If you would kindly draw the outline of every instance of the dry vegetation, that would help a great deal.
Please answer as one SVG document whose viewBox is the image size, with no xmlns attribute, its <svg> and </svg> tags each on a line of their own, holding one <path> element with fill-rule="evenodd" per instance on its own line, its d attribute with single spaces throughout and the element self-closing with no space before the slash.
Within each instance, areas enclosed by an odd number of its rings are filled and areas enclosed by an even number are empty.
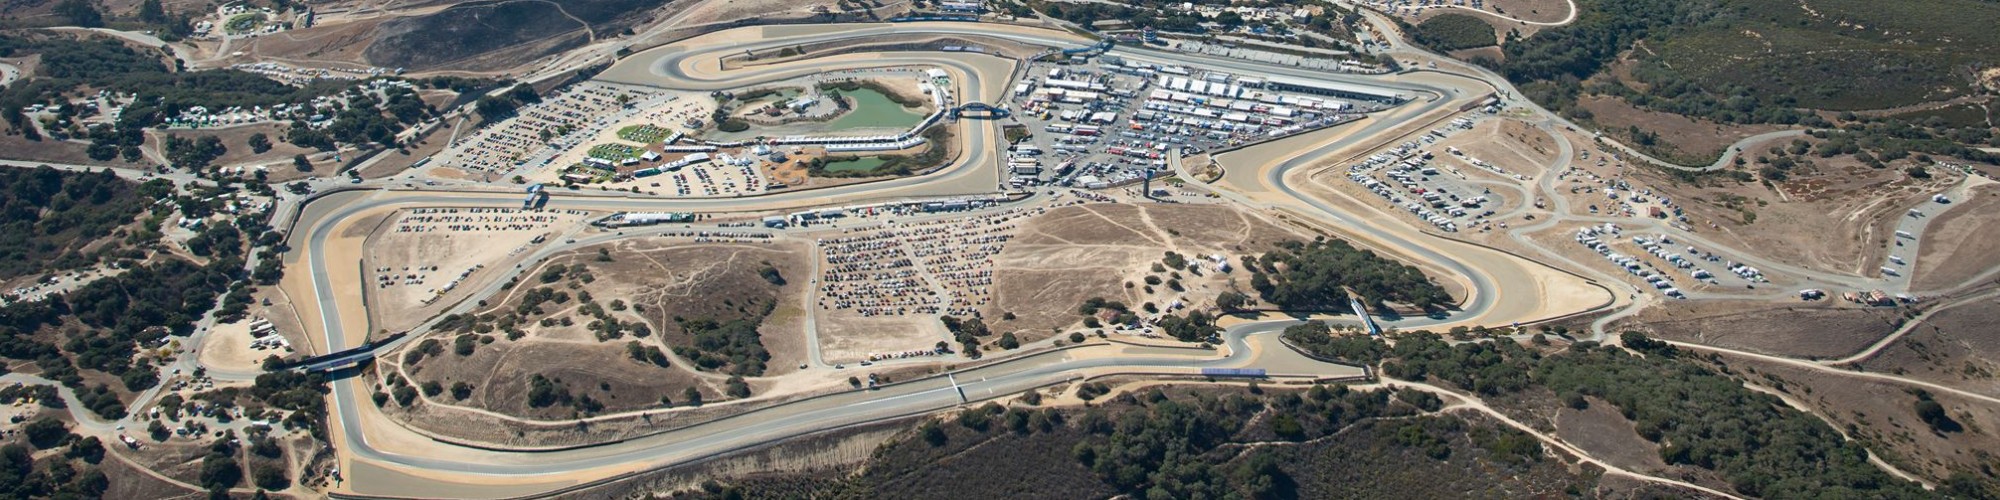
<svg viewBox="0 0 2000 500">
<path fill-rule="evenodd" d="M 364 251 L 362 267 L 372 324 L 378 329 L 405 332 L 490 284 L 499 274 L 498 270 L 511 268 L 535 250 L 550 242 L 534 243 L 536 236 L 551 239 L 585 221 L 585 215 L 553 211 L 528 212 L 512 210 L 434 209 L 417 212 L 401 211 L 380 219 L 355 224 L 350 231 L 366 231 L 371 235 Z M 445 291 L 445 287 L 469 271 L 453 290 Z M 411 275 L 422 275 L 422 283 L 405 282 Z"/>
<path fill-rule="evenodd" d="M 924 422 L 883 446 L 859 467 L 827 467 L 804 473 L 720 477 L 701 488 L 660 486 L 678 498 L 835 497 L 960 498 L 968 491 L 990 492 L 1009 498 L 1089 498 L 1134 495 L 1148 490 L 1176 497 L 1231 494 L 1283 498 L 1426 497 L 1470 496 L 1491 497 L 1580 494 L 1596 487 L 1596 472 L 1571 470 L 1562 461 L 1545 456 L 1524 457 L 1500 444 L 1518 436 L 1477 415 L 1425 412 L 1383 392 L 1275 390 L 1171 387 L 1118 396 L 1087 410 L 992 405 L 964 410 L 958 416 Z M 1324 422 L 1310 408 L 1362 404 L 1340 413 L 1347 417 Z M 1106 442 L 1121 443 L 1141 452 L 1114 457 L 1102 451 Z M 1131 464 L 1133 473 L 1110 473 L 1114 464 Z M 1189 426 L 1176 433 L 1157 430 L 1175 425 Z"/>
<path fill-rule="evenodd" d="M 441 393 L 424 392 L 434 401 L 541 419 L 705 403 L 746 397 L 733 386 L 752 391 L 756 380 L 733 382 L 731 375 L 764 376 L 767 363 L 777 372 L 803 359 L 803 339 L 794 323 L 799 284 L 774 284 L 764 270 L 771 269 L 781 276 L 803 276 L 802 250 L 785 245 L 683 243 L 655 238 L 633 238 L 559 255 L 524 274 L 510 290 L 489 300 L 499 305 L 473 315 L 446 319 L 444 336 L 415 343 L 401 357 L 419 388 L 434 382 Z M 719 347 L 700 340 L 740 322 L 754 338 L 730 338 L 731 344 Z M 767 349 L 769 359 L 757 359 Z"/>
<path fill-rule="evenodd" d="M 1863 441 L 1878 456 L 1901 469 L 1930 478 L 1946 478 L 1958 473 L 1990 478 L 1993 465 L 2000 459 L 1992 450 L 2000 449 L 2000 438 L 1993 431 L 2000 428 L 2000 415 L 1989 405 L 1948 394 L 1933 394 L 1905 385 L 1817 372 L 1786 366 L 1725 357 L 1734 366 L 1741 367 L 1748 382 L 1769 387 L 1807 405 L 1808 409 L 1855 439 Z M 1949 423 L 1937 428 L 1919 418 L 1916 408 L 1922 398 L 1939 403 Z"/>
<path fill-rule="evenodd" d="M 1914 179 L 1894 163 L 1888 168 L 1870 168 L 1849 157 L 1821 158 L 1810 155 L 1796 155 L 1797 166 L 1792 167 L 1788 178 L 1769 187 L 1762 183 L 1733 180 L 1722 174 L 1701 175 L 1688 179 L 1653 169 L 1627 169 L 1637 184 L 1646 186 L 1682 205 L 1693 229 L 1704 237 L 1737 249 L 1754 249 L 1758 255 L 1790 265 L 1837 273 L 1872 275 L 1888 253 L 1894 225 L 1907 209 L 1959 180 L 1957 176 L 1932 169 L 1932 179 Z M 1745 152 L 1754 167 L 1756 156 L 1773 156 L 1766 152 Z"/>
<path fill-rule="evenodd" d="M 1638 330 L 1655 337 L 1782 356 L 1809 358 L 1834 358 L 1853 354 L 1893 331 L 1903 322 L 1899 310 L 1887 308 L 1865 308 L 1848 305 L 1821 303 L 1709 302 L 1673 301 L 1650 309 L 1619 325 L 1620 329 Z"/>
<path fill-rule="evenodd" d="M 1635 126 L 1647 132 L 1658 135 L 1657 145 L 1651 146 L 1650 154 L 1688 165 L 1705 165 L 1723 154 L 1729 145 L 1748 137 L 1786 128 L 1774 125 L 1749 125 L 1720 123 L 1671 113 L 1638 108 L 1623 99 L 1607 96 L 1593 96 L 1579 99 L 1578 106 L 1591 114 L 1594 123 L 1626 144 L 1633 144 L 1628 130 Z"/>
<path fill-rule="evenodd" d="M 1888 373 L 1986 394 L 2000 392 L 2000 381 L 1995 378 L 2000 372 L 2000 329 L 1993 326 L 2000 323 L 1995 301 L 1987 298 L 1933 313 L 1894 343 L 1885 347 L 1876 355 L 1856 364 L 1869 372 Z"/>
<path fill-rule="evenodd" d="M 378 26 L 388 19 L 377 18 L 318 25 L 310 28 L 290 30 L 275 35 L 261 36 L 238 42 L 232 48 L 245 52 L 247 57 L 255 59 L 273 59 L 291 61 L 308 61 L 340 67 L 365 66 L 367 62 L 363 52 L 375 38 Z"/>
<path fill-rule="evenodd" d="M 1974 195 L 1962 200 L 1954 200 L 1960 204 L 1930 222 L 1924 233 L 1917 262 L 1917 272 L 1912 284 L 1914 290 L 1925 291 L 1942 290 L 1959 285 L 2000 265 L 2000 190 L 1990 185 L 1970 190 Z"/>
<path fill-rule="evenodd" d="M 1213 272 L 1212 262 L 1195 262 L 1216 254 L 1227 256 L 1233 267 L 1242 255 L 1262 254 L 1283 240 L 1308 240 L 1312 237 L 1255 212 L 1218 205 L 1136 205 L 1116 204 L 1063 207 L 1025 222 L 1018 236 L 996 260 L 994 310 L 1013 314 L 1016 319 L 993 322 L 995 331 L 1018 331 L 1025 342 L 1049 336 L 1051 330 L 1070 326 L 1083 319 L 1076 313 L 1078 305 L 1094 296 L 1135 305 L 1151 302 L 1162 308 L 1176 300 L 1192 307 L 1207 307 L 1216 295 L 1233 287 L 1247 290 L 1247 282 L 1231 285 L 1239 275 Z M 1175 252 L 1199 270 L 1152 268 L 1163 261 L 1167 252 Z M 1144 278 L 1151 275 L 1164 281 L 1177 274 L 1186 291 L 1177 292 L 1166 286 L 1148 286 Z"/>
</svg>

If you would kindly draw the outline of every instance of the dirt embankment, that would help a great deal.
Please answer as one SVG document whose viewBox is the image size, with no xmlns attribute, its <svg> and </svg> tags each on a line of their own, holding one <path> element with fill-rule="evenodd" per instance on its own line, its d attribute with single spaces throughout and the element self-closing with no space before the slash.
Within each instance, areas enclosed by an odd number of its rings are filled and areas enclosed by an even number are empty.
<svg viewBox="0 0 2000 500">
<path fill-rule="evenodd" d="M 1591 120 L 1626 144 L 1636 143 L 1623 133 L 1635 126 L 1644 131 L 1658 135 L 1656 145 L 1648 148 L 1653 156 L 1691 166 L 1707 165 L 1723 155 L 1728 146 L 1745 138 L 1784 128 L 1771 125 L 1738 125 L 1717 123 L 1676 114 L 1639 108 L 1619 98 L 1602 96 L 1590 96 L 1579 99 L 1578 106 L 1592 114 Z"/>
<path fill-rule="evenodd" d="M 415 342 L 395 355 L 393 365 L 425 391 L 430 402 L 403 407 L 398 401 L 385 403 L 397 417 L 429 432 L 461 439 L 521 445 L 573 444 L 628 436 L 661 426 L 691 423 L 818 392 L 812 384 L 791 387 L 776 397 L 765 397 L 778 381 L 769 377 L 793 371 L 806 355 L 800 300 L 806 276 L 803 250 L 794 243 L 699 243 L 675 239 L 635 237 L 557 255 L 523 273 L 519 284 L 487 299 L 494 306 L 456 320 L 447 318 L 439 336 Z M 731 394 L 730 375 L 742 373 L 752 397 L 765 398 L 750 405 L 717 403 L 742 398 Z M 586 426 L 571 428 L 564 420 L 626 412 L 647 413 L 594 419 Z"/>
<path fill-rule="evenodd" d="M 1893 344 L 1886 346 L 1874 356 L 1856 364 L 1869 372 L 1889 373 L 1986 394 L 2000 393 L 2000 328 L 1994 328 L 2000 321 L 2000 301 L 1988 299 L 1972 302 L 1934 313 Z"/>
<path fill-rule="evenodd" d="M 1940 173 L 1927 180 L 1908 176 L 1899 165 L 1871 169 L 1850 157 L 1825 159 L 1812 155 L 1791 155 L 1799 163 L 1790 169 L 1787 178 L 1768 187 L 1762 182 L 1739 182 L 1719 173 L 1700 176 L 1691 181 L 1651 168 L 1626 168 L 1636 184 L 1648 187 L 1657 195 L 1668 197 L 1685 209 L 1689 227 L 1706 238 L 1783 263 L 1831 273 L 1872 276 L 1888 255 L 1895 225 L 1906 210 L 1959 181 L 1956 176 Z M 1763 151 L 1745 156 L 1776 158 Z"/>
<path fill-rule="evenodd" d="M 1616 406 L 1595 397 L 1586 397 L 1589 406 L 1581 410 L 1567 407 L 1560 409 L 1555 421 L 1556 435 L 1563 440 L 1589 452 L 1593 457 L 1626 469 L 1648 473 L 1662 472 L 1670 468 L 1659 457 L 1659 445 L 1644 439 L 1635 429 L 1633 422 L 1622 415 Z"/>
<path fill-rule="evenodd" d="M 1951 209 L 1931 222 L 1924 233 L 1912 288 L 1919 291 L 1940 290 L 1959 285 L 2000 265 L 2000 186 L 1988 185 L 1972 189 L 1973 196 L 1957 202 L 1963 205 Z"/>
<path fill-rule="evenodd" d="M 1782 356 L 1808 358 L 1833 358 L 1853 354 L 1892 332 L 1902 323 L 1896 309 L 1854 307 L 1842 304 L 1773 304 L 1765 302 L 1672 301 L 1617 324 L 1619 330 L 1635 330 L 1655 337 Z"/>
<path fill-rule="evenodd" d="M 1136 307 L 1149 302 L 1163 308 L 1176 300 L 1190 307 L 1208 307 L 1217 295 L 1229 289 L 1248 290 L 1246 276 L 1213 272 L 1208 257 L 1220 255 L 1233 264 L 1242 256 L 1266 252 L 1284 240 L 1309 240 L 1311 236 L 1255 212 L 1219 205 L 1138 205 L 1116 204 L 1057 208 L 1024 224 L 1019 238 L 996 258 L 994 308 L 1015 318 L 994 323 L 995 330 L 1020 332 L 1024 340 L 1044 338 L 1083 319 L 1076 311 L 1079 305 L 1091 297 L 1102 297 Z M 1204 275 L 1183 270 L 1153 270 L 1170 251 L 1205 270 Z M 1163 280 L 1178 276 L 1186 291 L 1178 292 L 1164 286 L 1144 286 L 1147 275 Z"/>
</svg>

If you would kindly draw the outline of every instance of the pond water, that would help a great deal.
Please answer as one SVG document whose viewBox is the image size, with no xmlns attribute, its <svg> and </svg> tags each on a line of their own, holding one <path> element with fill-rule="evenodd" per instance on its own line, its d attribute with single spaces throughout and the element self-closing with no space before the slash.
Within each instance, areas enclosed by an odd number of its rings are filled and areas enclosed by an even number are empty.
<svg viewBox="0 0 2000 500">
<path fill-rule="evenodd" d="M 870 171 L 886 163 L 886 160 L 880 157 L 872 156 L 867 157 L 857 157 L 836 161 L 830 161 L 823 166 L 825 170 L 833 172 L 856 171 Z"/>
<path fill-rule="evenodd" d="M 915 125 L 925 116 L 921 108 L 905 108 L 890 99 L 882 93 L 872 89 L 864 88 L 851 91 L 839 92 L 852 102 L 852 110 L 823 125 L 824 129 L 830 132 L 838 132 L 856 129 L 887 128 L 898 129 L 906 129 Z"/>
</svg>

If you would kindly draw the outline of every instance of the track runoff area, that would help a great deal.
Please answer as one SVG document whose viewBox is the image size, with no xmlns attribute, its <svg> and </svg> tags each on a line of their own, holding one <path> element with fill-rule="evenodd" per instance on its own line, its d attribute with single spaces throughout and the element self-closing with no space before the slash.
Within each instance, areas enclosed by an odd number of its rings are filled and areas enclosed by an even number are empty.
<svg viewBox="0 0 2000 500">
<path fill-rule="evenodd" d="M 1508 325 L 1535 321 L 1607 306 L 1612 297 L 1567 310 L 1547 305 L 1552 269 L 1502 252 L 1426 234 L 1414 225 L 1363 223 L 1394 219 L 1353 215 L 1299 186 L 1316 169 L 1435 126 L 1487 99 L 1493 88 L 1473 78 L 1423 72 L 1376 76 L 1343 75 L 1132 47 L 1108 47 L 1059 31 L 975 23 L 911 23 L 903 24 L 748 27 L 717 32 L 631 55 L 597 77 L 599 82 L 677 91 L 730 91 L 820 74 L 916 67 L 939 69 L 947 96 L 938 109 L 958 111 L 957 160 L 928 173 L 891 180 L 726 197 L 637 196 L 616 192 L 567 191 L 535 201 L 548 209 L 636 213 L 791 213 L 736 233 L 751 235 L 796 230 L 802 215 L 859 205 L 921 207 L 942 203 L 966 203 L 959 215 L 996 211 L 1129 181 L 1135 176 L 1185 173 L 1182 154 L 1227 154 L 1229 171 L 1209 187 L 1232 202 L 1298 215 L 1353 241 L 1423 267 L 1437 278 L 1457 283 L 1466 297 L 1449 316 L 1402 318 L 1382 326 Z M 514 498 L 559 492 L 822 431 L 942 410 L 1095 374 L 1172 371 L 1226 374 L 1290 368 L 1301 362 L 1272 340 L 1296 319 L 1227 323 L 1221 350 L 1154 349 L 1025 353 L 937 376 L 858 391 L 817 396 L 621 441 L 561 449 L 501 449 L 428 436 L 395 423 L 370 402 L 370 388 L 353 377 L 336 378 L 330 438 L 340 457 L 340 496 Z M 406 189 L 383 186 L 323 196 L 302 209 L 292 235 L 306 244 L 288 260 L 308 267 L 311 285 L 302 320 L 322 353 L 377 346 L 381 353 L 428 330 L 420 325 L 411 335 L 366 344 L 368 306 L 361 297 L 359 261 L 330 257 L 360 246 L 351 229 L 399 210 L 434 208 L 520 208 L 520 193 L 495 186 Z M 828 46 L 894 36 L 947 37 L 1040 47 L 1092 57 L 1088 65 L 1054 65 L 962 51 L 858 52 L 749 65 L 724 65 L 724 58 L 790 46 Z M 563 235 L 527 259 L 661 230 L 634 227 Z M 1110 103 L 1112 115 L 1073 115 L 1035 107 L 1034 102 L 1078 102 L 1087 98 Z M 1034 125 L 1040 138 L 1011 148 L 1002 136 L 1002 122 Z M 514 275 L 501 275 L 477 295 L 494 292 Z"/>
</svg>

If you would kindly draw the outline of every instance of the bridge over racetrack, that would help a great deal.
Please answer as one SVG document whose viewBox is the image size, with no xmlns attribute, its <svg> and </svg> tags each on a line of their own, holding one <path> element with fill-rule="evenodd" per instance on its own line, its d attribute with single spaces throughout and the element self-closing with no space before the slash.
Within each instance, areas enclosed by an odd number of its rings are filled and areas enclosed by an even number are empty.
<svg viewBox="0 0 2000 500">
<path fill-rule="evenodd" d="M 296 369 L 311 373 L 324 373 L 357 366 L 373 360 L 379 348 L 394 344 L 408 334 L 404 332 L 391 335 L 351 348 L 336 352 L 305 358 L 285 364 L 280 369 Z"/>
<path fill-rule="evenodd" d="M 985 119 L 1005 119 L 1012 114 L 1006 109 L 979 102 L 971 102 L 952 109 L 949 116 L 954 119 L 964 118 Z"/>
</svg>

